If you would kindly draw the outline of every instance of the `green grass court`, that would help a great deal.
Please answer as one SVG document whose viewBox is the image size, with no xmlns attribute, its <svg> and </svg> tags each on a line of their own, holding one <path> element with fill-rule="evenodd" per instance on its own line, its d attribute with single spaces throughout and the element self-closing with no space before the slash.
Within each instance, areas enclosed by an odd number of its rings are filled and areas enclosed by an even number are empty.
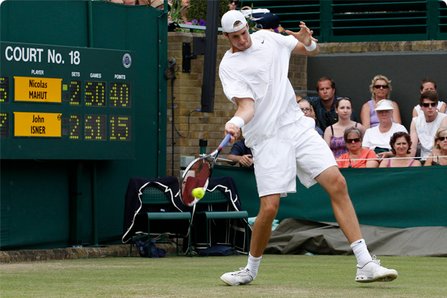
<svg viewBox="0 0 447 298">
<path fill-rule="evenodd" d="M 399 270 L 399 278 L 391 283 L 381 283 L 361 284 L 354 282 L 355 260 L 354 256 L 265 255 L 261 266 L 260 273 L 252 284 L 244 286 L 230 287 L 223 284 L 219 278 L 222 273 L 245 266 L 247 256 L 205 257 L 186 257 L 169 256 L 158 259 L 136 257 L 98 258 L 5 264 L 0 264 L 1 297 L 180 297 L 401 297 L 447 297 L 447 258 L 435 257 L 381 257 L 382 265 Z"/>
</svg>

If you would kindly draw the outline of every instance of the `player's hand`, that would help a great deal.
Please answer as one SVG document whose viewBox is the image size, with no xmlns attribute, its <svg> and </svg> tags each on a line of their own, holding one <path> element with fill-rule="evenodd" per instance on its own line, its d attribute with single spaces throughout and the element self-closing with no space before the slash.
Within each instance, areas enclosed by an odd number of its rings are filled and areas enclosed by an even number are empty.
<svg viewBox="0 0 447 298">
<path fill-rule="evenodd" d="M 225 134 L 230 134 L 231 136 L 231 143 L 232 143 L 237 140 L 240 136 L 240 128 L 235 125 L 235 124 L 227 122 L 225 125 Z"/>
<path fill-rule="evenodd" d="M 299 27 L 300 27 L 300 31 L 299 32 L 295 32 L 288 30 L 284 31 L 288 34 L 293 36 L 299 41 L 306 46 L 308 46 L 311 44 L 312 40 L 316 42 L 318 41 L 317 39 L 312 36 L 313 35 L 313 31 L 308 28 L 305 23 L 301 21 Z"/>
</svg>

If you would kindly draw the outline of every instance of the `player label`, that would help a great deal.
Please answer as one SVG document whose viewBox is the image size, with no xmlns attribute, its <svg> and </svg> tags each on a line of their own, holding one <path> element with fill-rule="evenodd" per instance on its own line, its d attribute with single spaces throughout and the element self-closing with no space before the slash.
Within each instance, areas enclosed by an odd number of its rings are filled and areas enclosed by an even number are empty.
<svg viewBox="0 0 447 298">
<path fill-rule="evenodd" d="M 61 122 L 62 114 L 60 113 L 51 113 L 29 112 L 14 112 L 14 137 L 61 137 L 62 126 Z"/>
<path fill-rule="evenodd" d="M 14 101 L 37 102 L 42 102 L 61 103 L 62 95 L 62 79 L 58 78 L 27 77 L 14 76 Z"/>
</svg>

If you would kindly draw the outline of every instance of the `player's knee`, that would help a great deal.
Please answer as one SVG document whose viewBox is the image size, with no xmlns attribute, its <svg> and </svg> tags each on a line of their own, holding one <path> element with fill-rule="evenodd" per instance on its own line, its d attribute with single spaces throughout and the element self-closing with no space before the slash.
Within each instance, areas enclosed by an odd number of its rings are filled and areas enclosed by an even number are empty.
<svg viewBox="0 0 447 298">
<path fill-rule="evenodd" d="M 328 192 L 333 193 L 341 193 L 346 192 L 347 188 L 347 184 L 345 179 L 343 175 L 339 172 L 335 173 L 329 177 L 328 182 L 326 185 L 328 186 Z"/>
<path fill-rule="evenodd" d="M 261 199 L 260 213 L 264 216 L 270 218 L 274 219 L 275 218 L 279 208 L 279 200 Z"/>
<path fill-rule="evenodd" d="M 339 174 L 334 179 L 334 185 L 339 189 L 337 190 L 344 191 L 347 187 L 347 185 L 346 180 L 343 175 Z"/>
</svg>

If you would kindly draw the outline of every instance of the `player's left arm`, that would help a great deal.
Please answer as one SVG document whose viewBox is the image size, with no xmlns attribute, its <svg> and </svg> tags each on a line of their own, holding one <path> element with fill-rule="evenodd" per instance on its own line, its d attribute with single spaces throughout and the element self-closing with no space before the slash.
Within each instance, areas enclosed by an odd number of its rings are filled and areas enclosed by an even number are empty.
<svg viewBox="0 0 447 298">
<path fill-rule="evenodd" d="M 294 54 L 298 54 L 310 56 L 314 56 L 318 55 L 319 51 L 319 46 L 316 41 L 319 41 L 312 36 L 313 31 L 308 28 L 305 23 L 301 21 L 299 26 L 301 31 L 295 32 L 288 30 L 285 31 L 286 33 L 295 37 L 299 41 L 295 47 L 293 51 Z"/>
</svg>

